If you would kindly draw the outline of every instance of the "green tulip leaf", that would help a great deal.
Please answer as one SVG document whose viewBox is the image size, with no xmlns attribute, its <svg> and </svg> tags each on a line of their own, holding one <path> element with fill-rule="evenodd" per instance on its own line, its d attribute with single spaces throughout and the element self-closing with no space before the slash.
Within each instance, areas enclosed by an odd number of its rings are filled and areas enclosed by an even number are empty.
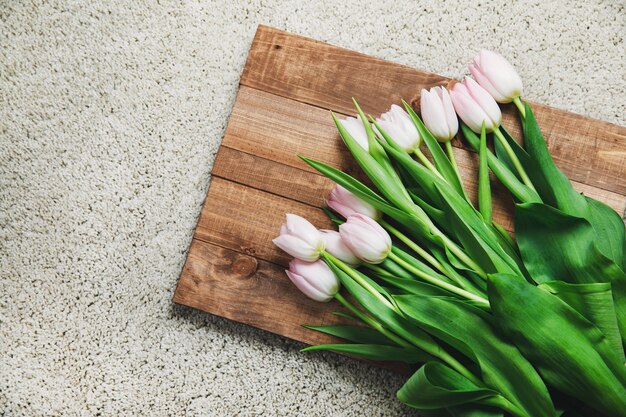
<svg viewBox="0 0 626 417">
<path fill-rule="evenodd" d="M 397 276 L 403 278 L 413 279 L 413 275 L 388 257 L 378 266 L 380 266 L 387 271 L 389 271 L 392 275 Z"/>
<path fill-rule="evenodd" d="M 523 124 L 525 152 L 529 156 L 528 160 L 533 161 L 534 169 L 528 173 L 543 201 L 547 204 L 559 209 L 568 214 L 585 218 L 588 212 L 588 207 L 584 197 L 573 188 L 570 181 L 556 166 L 549 151 L 544 137 L 529 105 L 525 103 L 525 116 Z"/>
<path fill-rule="evenodd" d="M 548 390 L 532 365 L 513 344 L 501 337 L 492 324 L 492 317 L 481 310 L 456 299 L 439 297 L 427 297 L 411 295 L 393 296 L 398 306 L 404 314 L 415 322 L 419 327 L 462 353 L 479 366 L 483 380 L 489 388 L 497 391 L 512 404 L 531 416 L 546 416 L 554 417 L 555 411 Z"/>
<path fill-rule="evenodd" d="M 539 372 L 548 385 L 568 395 L 582 400 L 599 411 L 611 416 L 626 416 L 626 371 L 620 357 L 614 350 L 609 340 L 598 327 L 561 299 L 515 276 L 503 274 L 494 274 L 489 277 L 489 298 L 495 320 L 493 322 L 509 340 L 513 341 Z"/>
<path fill-rule="evenodd" d="M 577 283 L 607 282 L 617 279 L 626 279 L 626 276 L 619 266 L 600 252 L 595 244 L 595 231 L 589 222 L 582 218 L 572 216 L 548 205 L 531 203 L 517 205 L 515 216 L 515 223 L 516 235 L 522 257 L 527 268 L 534 280 L 539 283 L 556 280 Z"/>
<path fill-rule="evenodd" d="M 491 272 L 505 270 L 519 271 L 518 261 L 514 259 L 500 247 L 497 237 L 493 229 L 486 225 L 478 212 L 461 196 L 450 188 L 447 183 L 404 153 L 398 152 L 387 144 L 381 143 L 389 155 L 399 163 L 417 181 L 421 184 L 425 192 L 429 194 L 433 200 L 441 201 L 446 207 L 439 207 L 447 213 L 449 219 L 450 229 L 446 232 L 460 239 L 466 239 L 463 243 L 471 246 L 464 247 L 479 265 L 484 269 Z M 510 269 L 496 269 L 495 265 L 503 266 Z M 458 229 L 459 224 L 463 224 L 463 230 Z"/>
<path fill-rule="evenodd" d="M 422 223 L 416 218 L 398 209 L 387 202 L 387 201 L 361 182 L 347 174 L 335 168 L 323 163 L 303 156 L 298 156 L 305 162 L 322 174 L 336 183 L 340 185 L 364 201 L 370 204 L 385 214 L 408 227 L 414 227 L 419 231 Z"/>
<path fill-rule="evenodd" d="M 368 327 L 345 325 L 323 325 L 319 326 L 315 325 L 303 325 L 303 327 L 336 337 L 341 338 L 354 343 L 398 346 L 397 344 L 377 331 Z"/>
<path fill-rule="evenodd" d="M 542 204 L 522 204 L 517 206 L 515 213 L 516 234 L 521 254 L 528 271 L 535 282 L 540 283 L 557 280 L 578 284 L 602 282 L 611 282 L 614 307 L 622 340 L 626 343 L 626 275 L 618 265 L 602 253 L 596 245 L 597 237 L 596 231 L 587 220 L 569 215 L 555 208 Z"/>
<path fill-rule="evenodd" d="M 398 208 L 408 213 L 412 212 L 414 206 L 404 186 L 385 155 L 383 159 L 377 159 L 365 150 L 349 133 L 343 126 L 333 113 L 332 115 L 333 119 L 344 142 L 354 158 L 363 171 L 383 195 Z M 388 164 L 381 165 L 381 160 L 386 160 Z M 384 154 L 384 149 L 380 149 Z"/>
<path fill-rule="evenodd" d="M 595 324 L 604 334 L 607 338 L 612 346 L 613 350 L 624 360 L 624 352 L 616 315 L 610 283 L 572 284 L 561 281 L 553 281 L 542 283 L 539 287 L 555 295 L 577 311 L 588 320 Z"/>
<path fill-rule="evenodd" d="M 428 362 L 409 378 L 397 394 L 398 399 L 405 404 L 418 409 L 440 409 L 476 402 L 491 397 L 497 396 L 499 392 L 483 387 L 479 387 L 463 376 L 445 365 L 437 362 Z"/>
<path fill-rule="evenodd" d="M 593 199 L 586 197 L 590 209 L 587 219 L 593 227 L 596 235 L 595 242 L 599 251 L 612 260 L 626 272 L 626 243 L 624 221 L 614 210 L 603 203 Z"/>
<path fill-rule="evenodd" d="M 382 361 L 393 361 L 402 362 L 410 364 L 419 363 L 423 363 L 433 359 L 431 356 L 416 348 L 410 347 L 401 347 L 384 345 L 368 344 L 324 344 L 309 347 L 302 349 L 302 352 L 323 350 L 352 355 L 371 360 Z"/>
</svg>

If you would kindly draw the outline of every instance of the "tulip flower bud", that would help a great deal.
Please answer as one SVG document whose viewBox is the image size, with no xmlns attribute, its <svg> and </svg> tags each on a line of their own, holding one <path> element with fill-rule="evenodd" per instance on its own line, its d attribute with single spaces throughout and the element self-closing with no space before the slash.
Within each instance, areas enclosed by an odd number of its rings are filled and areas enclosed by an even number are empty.
<svg viewBox="0 0 626 417">
<path fill-rule="evenodd" d="M 377 222 L 366 216 L 361 214 L 354 214 L 347 219 L 346 223 L 339 226 L 339 232 L 343 241 L 350 250 L 360 259 L 371 264 L 376 264 L 384 261 L 391 249 L 392 242 L 389 235 Z"/>
<path fill-rule="evenodd" d="M 508 103 L 522 94 L 522 80 L 512 65 L 501 55 L 493 51 L 483 50 L 473 58 L 473 63 L 469 65 L 469 70 L 478 83 L 499 103 Z"/>
<path fill-rule="evenodd" d="M 362 200 L 341 186 L 340 185 L 336 185 L 331 192 L 327 203 L 329 207 L 341 215 L 346 218 L 356 213 L 363 214 L 376 220 L 382 218 L 382 213 L 378 210 L 368 203 Z"/>
<path fill-rule="evenodd" d="M 289 270 L 284 271 L 296 287 L 307 296 L 315 301 L 326 302 L 332 299 L 338 291 L 340 287 L 338 279 L 332 271 L 324 261 L 320 260 L 313 262 L 306 262 L 299 259 L 293 259 L 289 264 Z"/>
<path fill-rule="evenodd" d="M 358 143 L 367 151 L 369 151 L 369 147 L 367 133 L 361 117 L 357 116 L 358 117 L 348 117 L 345 119 L 339 121 L 354 140 Z"/>
<path fill-rule="evenodd" d="M 273 240 L 273 243 L 289 254 L 301 260 L 311 262 L 319 259 L 320 254 L 324 249 L 324 244 L 321 233 L 309 222 L 305 219 L 299 216 L 292 214 L 286 214 L 286 224 L 281 226 L 280 235 Z"/>
<path fill-rule="evenodd" d="M 450 94 L 453 105 L 459 117 L 475 132 L 480 133 L 484 121 L 487 133 L 491 133 L 501 125 L 502 115 L 497 103 L 490 94 L 471 78 L 467 77 L 464 81 L 455 84 Z"/>
<path fill-rule="evenodd" d="M 353 265 L 358 265 L 360 261 L 345 244 L 341 238 L 341 234 L 333 230 L 320 230 L 325 244 L 325 251 L 329 253 L 344 262 Z"/>
<path fill-rule="evenodd" d="M 376 120 L 379 126 L 400 146 L 408 152 L 412 152 L 421 145 L 421 138 L 415 125 L 406 111 L 397 105 L 393 104 L 388 112 L 384 113 L 378 118 Z"/>
<path fill-rule="evenodd" d="M 420 104 L 422 118 L 426 127 L 439 142 L 448 142 L 458 133 L 458 120 L 449 94 L 446 88 L 442 87 L 434 87 L 429 91 L 422 88 Z"/>
</svg>

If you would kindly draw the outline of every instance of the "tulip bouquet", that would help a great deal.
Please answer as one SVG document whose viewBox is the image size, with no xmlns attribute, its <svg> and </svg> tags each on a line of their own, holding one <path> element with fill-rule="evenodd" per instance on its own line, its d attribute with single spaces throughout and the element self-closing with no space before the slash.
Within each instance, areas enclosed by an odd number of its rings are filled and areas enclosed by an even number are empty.
<svg viewBox="0 0 626 417">
<path fill-rule="evenodd" d="M 304 161 L 336 183 L 325 209 L 339 231 L 319 230 L 296 214 L 290 214 L 274 243 L 293 257 L 286 275 L 306 295 L 320 302 L 336 299 L 346 309 L 335 313 L 352 321 L 354 325 L 306 325 L 310 329 L 342 338 L 347 343 L 313 346 L 303 350 L 331 350 L 370 359 L 403 361 L 414 371 L 397 395 L 401 401 L 427 415 L 544 417 L 605 415 L 626 417 L 626 373 L 624 354 L 626 331 L 626 270 L 624 223 L 618 214 L 602 203 L 579 194 L 554 163 L 530 106 L 521 99 L 522 83 L 514 68 L 501 55 L 483 50 L 469 67 L 472 77 L 455 84 L 450 92 L 441 86 L 421 93 L 421 117 L 405 102 L 376 119 L 366 116 L 355 101 L 358 117 L 341 120 L 332 115 L 343 141 L 374 187 L 370 187 L 336 168 L 303 156 Z M 459 129 L 479 157 L 477 206 L 473 205 L 462 183 L 451 143 Z M 509 191 L 515 202 L 515 238 L 492 219 L 490 170 Z M 523 132 L 523 147 L 504 128 L 498 103 L 513 102 L 517 108 Z M 420 150 L 424 142 L 431 158 Z"/>
</svg>

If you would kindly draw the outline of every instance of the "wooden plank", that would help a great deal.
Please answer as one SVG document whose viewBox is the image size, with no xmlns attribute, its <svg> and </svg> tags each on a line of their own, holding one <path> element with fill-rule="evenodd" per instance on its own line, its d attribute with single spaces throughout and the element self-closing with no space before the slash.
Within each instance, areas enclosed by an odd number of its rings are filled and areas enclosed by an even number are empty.
<svg viewBox="0 0 626 417">
<path fill-rule="evenodd" d="M 339 137 L 329 111 L 241 85 L 225 134 L 222 145 L 286 165 L 315 172 L 313 168 L 307 166 L 297 155 L 304 154 L 336 166 L 347 167 L 349 172 L 354 172 L 355 163 Z"/>
<path fill-rule="evenodd" d="M 422 71 L 330 45 L 322 42 L 261 25 L 257 30 L 241 79 L 241 84 L 324 108 L 347 114 L 355 112 L 350 98 L 355 97 L 366 111 L 380 113 L 386 110 L 391 103 L 398 103 L 402 97 L 409 102 L 419 98 L 421 88 L 446 84 L 448 79 L 439 75 Z"/>
<path fill-rule="evenodd" d="M 338 324 L 346 321 L 331 313 L 341 307 L 337 302 L 323 303 L 315 302 L 303 296 L 289 280 L 280 266 L 215 245 L 194 239 L 190 247 L 188 256 L 179 281 L 174 298 L 175 302 L 275 333 L 309 344 L 328 343 L 335 343 L 338 339 L 301 327 L 302 323 L 315 324 Z"/>
<path fill-rule="evenodd" d="M 221 178 L 245 185 L 260 190 L 285 197 L 289 199 L 317 207 L 323 206 L 334 184 L 331 180 L 308 170 L 300 169 L 238 150 L 223 146 L 218 153 L 214 164 L 212 173 L 213 177 Z"/>
<path fill-rule="evenodd" d="M 321 209 L 280 196 L 272 194 L 216 177 L 212 179 L 210 190 L 199 220 L 194 237 L 200 240 L 220 246 L 267 261 L 285 266 L 291 258 L 272 243 L 272 239 L 277 236 L 279 228 L 285 221 L 285 213 L 293 213 L 306 218 L 318 228 L 332 228 L 333 225 Z"/>
<path fill-rule="evenodd" d="M 241 79 L 241 84 L 323 108 L 347 114 L 354 113 L 350 97 L 357 98 L 365 111 L 376 115 L 386 110 L 391 103 L 398 103 L 402 97 L 418 108 L 420 89 L 449 83 L 447 78 L 386 61 L 264 26 L 260 26 L 256 34 L 253 45 Z M 626 128 L 605 122 L 588 118 L 538 104 L 532 104 L 555 161 L 570 179 L 589 185 L 626 195 L 626 182 L 622 180 L 626 174 Z M 519 136 L 519 128 L 513 109 L 509 105 L 504 112 L 504 123 L 514 135 Z"/>
</svg>

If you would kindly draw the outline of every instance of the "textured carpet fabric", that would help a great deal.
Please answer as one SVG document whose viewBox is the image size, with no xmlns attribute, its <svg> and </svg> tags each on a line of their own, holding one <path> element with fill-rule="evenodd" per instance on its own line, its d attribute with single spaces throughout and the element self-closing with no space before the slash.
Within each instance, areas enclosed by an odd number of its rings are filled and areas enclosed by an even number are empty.
<svg viewBox="0 0 626 417">
<path fill-rule="evenodd" d="M 623 125 L 626 112 L 625 7 L 624 1 L 525 1 L 439 2 L 404 0 L 391 7 L 380 2 L 222 1 L 4 1 L 0 2 L 0 416 L 174 415 L 203 416 L 376 416 L 415 415 L 393 398 L 403 380 L 385 371 L 331 354 L 301 354 L 297 343 L 172 304 L 171 299 L 209 182 L 209 173 L 237 91 L 238 81 L 256 26 L 263 23 L 404 64 L 455 77 L 465 74 L 464 66 L 481 47 L 497 49 L 513 61 L 525 81 L 527 98 Z"/>
</svg>

